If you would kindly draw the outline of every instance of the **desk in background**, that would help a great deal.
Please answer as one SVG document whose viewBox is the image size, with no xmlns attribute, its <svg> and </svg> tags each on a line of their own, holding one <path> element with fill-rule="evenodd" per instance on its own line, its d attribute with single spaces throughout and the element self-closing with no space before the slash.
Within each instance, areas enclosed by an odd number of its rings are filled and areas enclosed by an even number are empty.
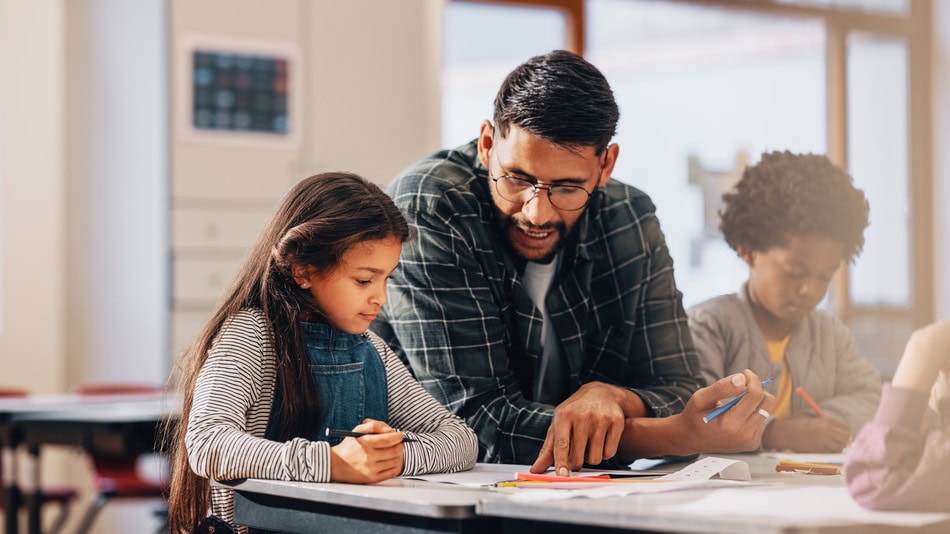
<svg viewBox="0 0 950 534">
<path fill-rule="evenodd" d="M 63 445 L 80 447 L 89 452 L 137 454 L 156 450 L 158 425 L 169 417 L 176 417 L 179 411 L 177 398 L 164 399 L 160 396 L 123 395 L 86 397 L 71 395 L 53 395 L 0 400 L 0 444 L 2 448 L 5 509 L 5 533 L 17 534 L 19 530 L 18 514 L 10 512 L 19 509 L 23 495 L 31 495 L 28 517 L 28 533 L 40 534 L 40 502 L 38 498 L 40 475 L 40 450 L 42 445 Z M 18 481 L 15 451 L 22 445 L 27 446 L 29 462 L 26 481 Z"/>
</svg>

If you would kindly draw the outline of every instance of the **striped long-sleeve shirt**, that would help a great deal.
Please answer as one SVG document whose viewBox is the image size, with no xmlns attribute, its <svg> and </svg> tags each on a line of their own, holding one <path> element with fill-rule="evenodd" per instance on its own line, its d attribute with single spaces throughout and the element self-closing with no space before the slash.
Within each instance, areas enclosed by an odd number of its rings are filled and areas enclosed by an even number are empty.
<svg viewBox="0 0 950 534">
<path fill-rule="evenodd" d="M 248 478 L 330 482 L 330 443 L 296 438 L 283 443 L 264 439 L 273 400 L 277 375 L 273 343 L 261 311 L 252 309 L 239 312 L 225 324 L 211 349 L 197 381 L 185 442 L 191 467 L 200 476 L 217 480 Z M 452 415 L 418 384 L 390 348 L 375 334 L 366 331 L 366 335 L 384 361 L 388 386 L 388 423 L 418 441 L 405 443 L 403 475 L 437 472 L 451 472 L 470 469 L 478 456 L 475 434 L 457 417 Z M 214 488 L 212 492 L 213 511 L 217 516 L 230 521 L 233 515 L 233 495 L 230 489 Z"/>
</svg>

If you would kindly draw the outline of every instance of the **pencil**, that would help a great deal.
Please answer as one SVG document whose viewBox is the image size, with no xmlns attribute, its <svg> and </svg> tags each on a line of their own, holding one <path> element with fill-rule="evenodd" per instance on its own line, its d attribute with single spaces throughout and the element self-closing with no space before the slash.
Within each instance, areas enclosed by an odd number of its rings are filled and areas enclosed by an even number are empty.
<svg viewBox="0 0 950 534">
<path fill-rule="evenodd" d="M 788 471 L 806 472 L 815 474 L 834 475 L 841 474 L 841 470 L 842 466 L 838 464 L 821 463 L 803 462 L 799 462 L 782 460 L 776 465 L 775 469 L 777 472 Z"/>
<path fill-rule="evenodd" d="M 366 435 L 370 435 L 372 433 L 357 432 L 335 429 L 327 428 L 326 433 L 326 437 L 351 437 L 358 438 Z M 403 443 L 412 442 L 417 442 L 418 440 L 413 439 L 404 437 Z"/>
<path fill-rule="evenodd" d="M 811 397 L 803 387 L 799 386 L 796 390 L 796 392 L 812 410 L 816 413 L 818 417 L 825 417 L 825 413 L 812 397 Z"/>
<path fill-rule="evenodd" d="M 737 396 L 722 406 L 705 416 L 703 418 L 704 423 L 708 423 L 714 419 L 727 411 L 737 404 L 746 394 L 744 391 L 743 393 Z M 763 389 L 774 380 L 772 378 L 768 378 L 761 382 Z"/>
</svg>

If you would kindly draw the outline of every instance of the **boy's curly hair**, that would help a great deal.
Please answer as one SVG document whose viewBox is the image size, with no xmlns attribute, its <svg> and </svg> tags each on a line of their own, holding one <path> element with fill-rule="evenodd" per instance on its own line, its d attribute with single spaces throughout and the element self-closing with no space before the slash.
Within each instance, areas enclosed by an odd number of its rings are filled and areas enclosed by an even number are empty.
<svg viewBox="0 0 950 534">
<path fill-rule="evenodd" d="M 863 231 L 868 225 L 869 206 L 863 192 L 853 186 L 851 177 L 843 170 L 833 164 L 824 155 L 806 154 L 802 155 L 778 151 L 763 154 L 760 163 L 746 168 L 741 178 L 732 191 L 723 194 L 724 207 L 719 212 L 721 219 L 720 228 L 728 244 L 735 250 L 741 244 L 758 251 L 784 245 L 791 236 L 797 234 L 829 237 L 841 243 L 847 259 L 851 262 L 860 254 L 864 243 Z"/>
</svg>

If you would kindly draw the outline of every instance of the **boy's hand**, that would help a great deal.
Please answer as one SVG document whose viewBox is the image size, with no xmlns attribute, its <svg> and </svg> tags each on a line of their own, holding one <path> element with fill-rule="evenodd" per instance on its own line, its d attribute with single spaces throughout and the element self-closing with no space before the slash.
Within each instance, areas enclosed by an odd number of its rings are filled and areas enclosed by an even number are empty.
<svg viewBox="0 0 950 534">
<path fill-rule="evenodd" d="M 763 436 L 763 447 L 773 449 L 789 449 L 796 452 L 811 453 L 834 453 L 842 451 L 849 443 L 851 439 L 850 430 L 846 423 L 833 417 L 816 417 L 800 414 L 776 419 L 770 423 Z"/>
<path fill-rule="evenodd" d="M 331 481 L 364 484 L 376 483 L 400 475 L 404 466 L 404 454 L 403 434 L 395 431 L 383 422 L 367 419 L 352 430 L 369 434 L 358 438 L 346 437 L 338 445 L 331 447 Z"/>
</svg>

